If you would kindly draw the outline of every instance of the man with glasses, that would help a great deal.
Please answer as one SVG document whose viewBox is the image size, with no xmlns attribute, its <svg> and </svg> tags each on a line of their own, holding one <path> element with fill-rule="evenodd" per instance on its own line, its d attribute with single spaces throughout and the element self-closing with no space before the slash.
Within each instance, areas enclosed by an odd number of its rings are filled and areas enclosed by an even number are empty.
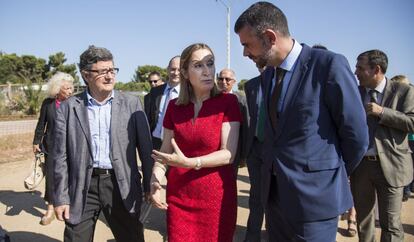
<svg viewBox="0 0 414 242">
<path fill-rule="evenodd" d="M 165 84 L 152 88 L 148 95 L 149 97 L 144 99 L 145 103 L 145 110 L 151 130 L 152 135 L 153 149 L 159 150 L 162 144 L 163 128 L 162 126 L 165 112 L 169 101 L 173 99 L 178 97 L 179 92 L 180 88 L 180 56 L 174 56 L 169 62 L 167 69 L 168 73 L 168 80 Z"/>
<path fill-rule="evenodd" d="M 239 105 L 240 110 L 242 114 L 243 120 L 240 127 L 239 139 L 237 152 L 234 161 L 236 172 L 238 167 L 245 167 L 247 154 L 245 146 L 245 138 L 247 134 L 247 105 L 245 96 L 239 92 L 234 92 L 233 89 L 234 84 L 236 84 L 236 77 L 235 72 L 231 69 L 225 68 L 218 73 L 217 80 L 218 88 L 224 93 L 228 93 L 236 95 Z"/>
<path fill-rule="evenodd" d="M 164 84 L 164 82 L 161 77 L 161 74 L 157 71 L 153 71 L 148 74 L 148 81 L 151 87 L 151 89 Z M 149 111 L 150 96 L 148 92 L 144 97 L 144 103 L 145 113 L 148 113 Z"/>
<path fill-rule="evenodd" d="M 54 188 L 55 202 L 55 210 L 58 220 L 65 221 L 64 242 L 82 242 L 93 241 L 95 226 L 100 213 L 102 210 L 116 241 L 144 241 L 143 226 L 139 219 L 142 197 L 141 176 L 138 172 L 136 150 L 142 163 L 144 193 L 148 194 L 150 186 L 149 181 L 154 160 L 150 157 L 152 148 L 147 120 L 138 97 L 133 96 L 114 91 L 115 77 L 119 69 L 114 67 L 113 57 L 110 51 L 104 48 L 90 46 L 80 57 L 79 69 L 88 89 L 62 103 L 56 114 L 55 137 L 52 153 L 54 168 L 55 184 Z"/>
<path fill-rule="evenodd" d="M 161 74 L 157 71 L 153 71 L 149 73 L 148 77 L 148 81 L 150 84 L 152 89 L 153 88 L 164 84 L 164 82 L 161 77 Z"/>
</svg>

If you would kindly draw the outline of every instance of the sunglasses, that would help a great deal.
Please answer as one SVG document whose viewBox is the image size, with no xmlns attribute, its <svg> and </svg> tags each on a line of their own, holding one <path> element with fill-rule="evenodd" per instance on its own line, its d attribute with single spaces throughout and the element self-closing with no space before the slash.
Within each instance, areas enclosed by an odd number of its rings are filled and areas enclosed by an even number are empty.
<svg viewBox="0 0 414 242">
<path fill-rule="evenodd" d="M 235 79 L 223 77 L 219 77 L 218 78 L 217 77 L 218 81 L 222 81 L 220 82 L 225 81 L 229 82 Z"/>
<path fill-rule="evenodd" d="M 157 80 L 148 80 L 149 83 L 156 83 L 161 80 L 159 79 Z"/>
</svg>

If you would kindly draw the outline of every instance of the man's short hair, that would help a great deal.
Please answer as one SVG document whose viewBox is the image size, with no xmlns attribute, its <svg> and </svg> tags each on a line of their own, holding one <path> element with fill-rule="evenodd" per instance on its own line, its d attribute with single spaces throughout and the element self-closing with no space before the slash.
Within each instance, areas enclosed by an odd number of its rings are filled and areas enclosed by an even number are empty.
<svg viewBox="0 0 414 242">
<path fill-rule="evenodd" d="M 382 73 L 385 74 L 387 70 L 388 64 L 388 60 L 387 56 L 383 51 L 376 49 L 372 50 L 366 51 L 360 54 L 357 58 L 357 60 L 366 59 L 368 63 L 368 65 L 372 68 L 376 66 L 377 64 L 381 69 Z"/>
<path fill-rule="evenodd" d="M 160 72 L 156 71 L 152 71 L 147 75 L 149 76 L 156 75 L 161 76 Z"/>
<path fill-rule="evenodd" d="M 93 45 L 90 45 L 87 50 L 86 50 L 81 54 L 80 58 L 79 67 L 80 71 L 87 70 L 89 70 L 93 64 L 97 63 L 99 61 L 113 61 L 113 56 L 109 50 L 105 48 L 101 47 L 97 47 Z"/>
<path fill-rule="evenodd" d="M 283 12 L 277 7 L 271 3 L 267 2 L 257 2 L 251 6 L 240 15 L 235 24 L 234 30 L 237 34 L 243 27 L 248 26 L 256 30 L 256 34 L 259 36 L 267 29 L 271 29 L 276 32 L 278 32 L 283 36 L 287 37 L 290 36 L 288 26 L 287 19 Z"/>
</svg>

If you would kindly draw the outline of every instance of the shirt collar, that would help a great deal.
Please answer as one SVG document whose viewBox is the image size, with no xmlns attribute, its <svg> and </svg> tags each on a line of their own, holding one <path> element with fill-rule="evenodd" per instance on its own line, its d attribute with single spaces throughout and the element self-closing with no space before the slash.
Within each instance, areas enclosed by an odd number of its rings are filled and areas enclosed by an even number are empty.
<svg viewBox="0 0 414 242">
<path fill-rule="evenodd" d="M 299 42 L 293 39 L 294 43 L 292 50 L 290 51 L 288 55 L 284 60 L 279 67 L 287 71 L 292 71 L 293 67 L 301 52 L 302 48 L 302 47 L 299 43 Z"/>
<path fill-rule="evenodd" d="M 104 105 L 111 101 L 112 101 L 112 100 L 114 97 L 114 90 L 112 90 L 110 98 L 104 103 L 100 104 L 102 103 L 100 103 L 94 98 L 90 95 L 89 90 L 89 88 L 86 93 L 87 93 L 87 98 L 88 102 L 93 104 L 96 105 Z"/>
<path fill-rule="evenodd" d="M 374 90 L 375 90 L 379 93 L 383 94 L 386 84 L 386 78 L 384 77 Z M 366 92 L 368 93 L 371 89 L 372 88 L 365 88 Z"/>
<path fill-rule="evenodd" d="M 176 85 L 175 87 L 171 87 L 168 82 L 167 85 L 166 90 L 170 89 L 171 88 L 177 92 L 178 94 L 180 90 L 180 84 Z"/>
</svg>

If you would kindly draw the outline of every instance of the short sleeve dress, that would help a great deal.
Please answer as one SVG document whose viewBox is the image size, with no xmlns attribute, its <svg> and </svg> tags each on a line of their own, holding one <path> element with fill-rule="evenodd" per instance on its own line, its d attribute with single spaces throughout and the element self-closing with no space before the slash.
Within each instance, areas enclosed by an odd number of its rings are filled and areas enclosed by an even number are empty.
<svg viewBox="0 0 414 242">
<path fill-rule="evenodd" d="M 237 201 L 236 176 L 234 167 L 231 164 L 212 168 L 203 168 L 199 170 L 170 167 L 167 176 L 166 200 L 168 204 L 167 219 L 168 241 L 173 242 L 183 241 L 188 242 L 231 242 L 235 231 L 237 212 Z M 197 118 L 193 121 L 194 113 L 194 105 L 191 101 L 188 105 L 176 105 L 174 99 L 169 103 L 163 123 L 164 127 L 174 131 L 174 139 L 186 157 L 196 157 L 206 155 L 220 149 L 221 141 L 221 130 L 223 122 L 241 122 L 241 115 L 236 96 L 232 94 L 221 94 L 204 101 Z"/>
</svg>

